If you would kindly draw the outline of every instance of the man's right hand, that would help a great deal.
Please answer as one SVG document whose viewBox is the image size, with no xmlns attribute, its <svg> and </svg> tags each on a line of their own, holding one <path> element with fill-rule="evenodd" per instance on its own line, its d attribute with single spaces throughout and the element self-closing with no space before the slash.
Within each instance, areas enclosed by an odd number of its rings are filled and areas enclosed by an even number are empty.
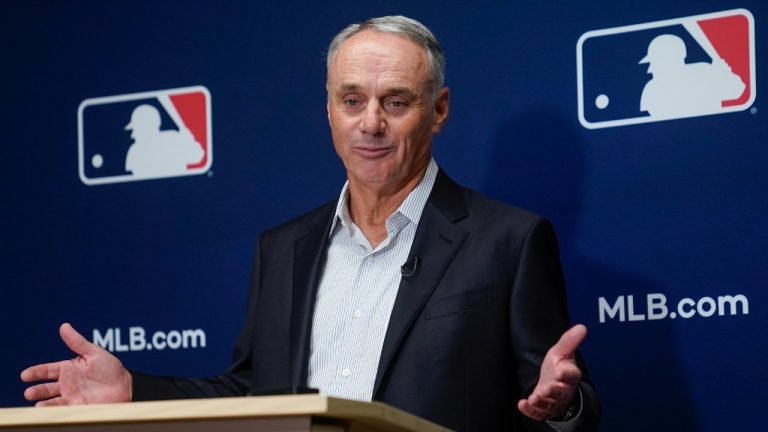
<svg viewBox="0 0 768 432">
<path fill-rule="evenodd" d="M 21 372 L 21 380 L 25 382 L 51 381 L 31 386 L 25 390 L 24 395 L 27 400 L 37 401 L 37 406 L 70 405 L 118 402 L 130 402 L 132 394 L 132 377 L 115 356 L 88 341 L 66 322 L 60 326 L 60 336 L 67 346 L 79 356 L 72 359 L 33 366 Z"/>
</svg>

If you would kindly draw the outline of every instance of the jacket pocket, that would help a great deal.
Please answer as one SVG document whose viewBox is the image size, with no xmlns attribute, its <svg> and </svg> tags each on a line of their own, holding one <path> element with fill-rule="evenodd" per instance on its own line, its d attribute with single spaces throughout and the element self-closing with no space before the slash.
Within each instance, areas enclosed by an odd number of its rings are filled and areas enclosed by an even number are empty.
<svg viewBox="0 0 768 432">
<path fill-rule="evenodd" d="M 493 283 L 489 281 L 484 287 L 429 301 L 426 305 L 426 311 L 425 313 L 426 319 L 433 319 L 457 313 L 468 310 L 487 302 L 491 300 L 491 295 Z"/>
</svg>

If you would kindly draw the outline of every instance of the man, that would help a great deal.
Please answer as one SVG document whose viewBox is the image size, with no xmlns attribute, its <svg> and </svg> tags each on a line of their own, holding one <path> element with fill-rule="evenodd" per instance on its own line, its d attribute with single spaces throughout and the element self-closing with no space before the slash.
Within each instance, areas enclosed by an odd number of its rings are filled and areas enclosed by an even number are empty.
<svg viewBox="0 0 768 432">
<path fill-rule="evenodd" d="M 456 430 L 591 430 L 596 426 L 600 408 L 575 351 L 587 333 L 583 325 L 568 329 L 566 301 L 555 236 L 548 222 L 521 209 L 505 205 L 458 186 L 431 159 L 432 135 L 440 131 L 449 113 L 449 90 L 443 87 L 444 59 L 440 45 L 423 25 L 406 17 L 382 17 L 345 28 L 331 43 L 328 54 L 327 109 L 335 148 L 349 177 L 339 199 L 264 233 L 256 250 L 247 317 L 234 351 L 234 364 L 225 374 L 201 380 L 150 376 L 125 370 L 117 359 L 86 341 L 67 324 L 61 327 L 62 339 L 80 356 L 73 360 L 32 367 L 21 373 L 24 381 L 55 380 L 28 388 L 24 395 L 42 405 L 235 395 L 312 386 L 329 395 L 388 403 Z"/>
</svg>

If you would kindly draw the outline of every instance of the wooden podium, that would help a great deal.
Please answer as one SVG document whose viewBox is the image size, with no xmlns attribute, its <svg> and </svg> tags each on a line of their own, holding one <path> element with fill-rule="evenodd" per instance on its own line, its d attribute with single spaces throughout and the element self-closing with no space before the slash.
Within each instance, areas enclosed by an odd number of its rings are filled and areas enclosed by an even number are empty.
<svg viewBox="0 0 768 432">
<path fill-rule="evenodd" d="M 165 401 L 40 408 L 29 407 L 0 409 L 0 431 L 49 432 L 93 432 L 97 431 L 114 432 L 140 431 L 153 432 L 181 431 L 186 432 L 298 432 L 303 431 L 326 432 L 365 432 L 448 431 L 448 429 L 382 403 L 376 402 L 369 403 L 328 397 L 312 394 Z"/>
</svg>

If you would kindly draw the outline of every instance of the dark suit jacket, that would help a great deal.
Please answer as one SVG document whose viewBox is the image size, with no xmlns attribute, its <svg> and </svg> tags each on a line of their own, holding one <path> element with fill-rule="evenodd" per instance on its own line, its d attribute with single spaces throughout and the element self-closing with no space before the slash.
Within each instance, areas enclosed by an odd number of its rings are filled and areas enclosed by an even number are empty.
<svg viewBox="0 0 768 432">
<path fill-rule="evenodd" d="M 543 356 L 569 326 L 565 290 L 555 235 L 549 222 L 527 211 L 501 203 L 459 186 L 440 170 L 419 223 L 408 259 L 420 258 L 415 274 L 401 281 L 384 342 L 374 387 L 373 398 L 457 430 L 485 431 L 500 430 L 547 430 L 545 423 L 529 421 L 516 408 L 517 400 L 535 386 Z M 327 249 L 330 226 L 337 205 L 334 201 L 263 234 L 256 248 L 247 317 L 234 351 L 234 364 L 225 374 L 202 380 L 195 380 L 134 374 L 134 400 L 243 395 L 255 391 L 306 386 L 313 309 Z M 599 416 L 599 404 L 585 378 L 581 430 L 593 430 Z"/>
</svg>

